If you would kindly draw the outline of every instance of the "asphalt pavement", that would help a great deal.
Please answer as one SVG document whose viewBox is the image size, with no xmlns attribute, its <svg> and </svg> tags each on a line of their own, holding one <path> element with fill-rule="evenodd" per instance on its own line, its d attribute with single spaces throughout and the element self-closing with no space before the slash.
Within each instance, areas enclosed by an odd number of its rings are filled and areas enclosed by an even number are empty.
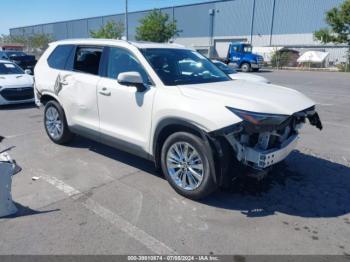
<svg viewBox="0 0 350 262">
<path fill-rule="evenodd" d="M 186 199 L 176 194 L 164 179 L 157 174 L 150 162 L 78 136 L 69 146 L 57 146 L 49 140 L 43 128 L 42 111 L 30 105 L 4 107 L 0 108 L 0 134 L 7 137 L 3 146 L 17 146 L 11 153 L 24 170 L 13 178 L 13 195 L 20 212 L 11 218 L 0 219 L 0 254 L 152 254 L 239 254 L 243 255 L 264 254 L 350 254 L 350 74 L 320 72 L 266 71 L 259 74 L 278 84 L 297 89 L 316 101 L 324 127 L 323 132 L 309 126 L 303 129 L 299 145 L 283 165 L 271 173 L 264 181 L 258 182 L 248 179 L 241 179 L 205 200 L 197 202 Z M 36 181 L 31 180 L 33 176 L 41 177 Z"/>
</svg>

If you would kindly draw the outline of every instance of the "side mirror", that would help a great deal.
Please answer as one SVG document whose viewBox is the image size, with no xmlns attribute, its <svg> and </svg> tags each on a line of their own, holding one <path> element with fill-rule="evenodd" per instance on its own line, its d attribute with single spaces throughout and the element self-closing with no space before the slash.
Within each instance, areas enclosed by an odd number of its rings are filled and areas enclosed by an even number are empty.
<svg viewBox="0 0 350 262">
<path fill-rule="evenodd" d="M 119 84 L 129 86 L 134 86 L 136 87 L 138 92 L 143 92 L 147 89 L 145 85 L 142 77 L 140 73 L 135 71 L 131 71 L 129 72 L 119 73 L 117 80 Z"/>
<path fill-rule="evenodd" d="M 32 71 L 30 69 L 26 69 L 25 71 L 24 69 L 25 74 L 32 75 Z"/>
</svg>

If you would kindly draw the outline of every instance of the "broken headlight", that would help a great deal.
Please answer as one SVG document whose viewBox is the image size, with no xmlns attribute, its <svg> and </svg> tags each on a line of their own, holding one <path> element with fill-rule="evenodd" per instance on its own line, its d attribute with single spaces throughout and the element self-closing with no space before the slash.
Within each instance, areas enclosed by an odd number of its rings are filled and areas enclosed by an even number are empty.
<svg viewBox="0 0 350 262">
<path fill-rule="evenodd" d="M 229 107 L 227 107 L 231 112 L 235 114 L 243 120 L 253 124 L 256 125 L 279 125 L 286 121 L 290 116 L 286 115 L 269 114 L 252 112 L 247 111 L 233 108 Z"/>
</svg>

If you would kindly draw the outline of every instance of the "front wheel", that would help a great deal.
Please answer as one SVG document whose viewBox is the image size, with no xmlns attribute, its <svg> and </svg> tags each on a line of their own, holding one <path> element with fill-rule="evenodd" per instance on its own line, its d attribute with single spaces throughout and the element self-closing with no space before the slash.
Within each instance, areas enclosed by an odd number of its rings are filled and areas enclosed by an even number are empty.
<svg viewBox="0 0 350 262">
<path fill-rule="evenodd" d="M 165 142 L 162 148 L 161 157 L 161 166 L 166 178 L 172 187 L 180 194 L 188 198 L 196 200 L 206 197 L 214 191 L 217 187 L 213 180 L 213 176 L 215 172 L 215 167 L 210 148 L 202 139 L 192 134 L 184 132 L 179 132 L 170 136 Z"/>
<path fill-rule="evenodd" d="M 241 66 L 241 70 L 244 72 L 250 72 L 251 70 L 251 65 L 248 63 L 243 63 Z"/>
<path fill-rule="evenodd" d="M 52 100 L 48 102 L 45 106 L 44 117 L 45 130 L 50 139 L 55 143 L 60 144 L 65 144 L 71 141 L 73 135 L 70 131 L 67 124 L 66 118 L 64 112 L 62 108 L 58 102 Z"/>
</svg>

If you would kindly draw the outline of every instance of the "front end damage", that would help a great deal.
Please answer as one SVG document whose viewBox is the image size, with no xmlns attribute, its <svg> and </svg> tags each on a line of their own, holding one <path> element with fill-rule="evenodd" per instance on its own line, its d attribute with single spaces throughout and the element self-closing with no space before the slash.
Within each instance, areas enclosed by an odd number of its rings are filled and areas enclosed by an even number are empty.
<svg viewBox="0 0 350 262">
<path fill-rule="evenodd" d="M 231 111 L 235 113 L 241 117 L 243 121 L 233 126 L 216 131 L 212 133 L 212 137 L 223 137 L 228 141 L 232 148 L 236 159 L 240 164 L 253 170 L 255 175 L 265 173 L 272 166 L 284 160 L 296 147 L 299 136 L 299 131 L 308 119 L 310 124 L 322 130 L 322 124 L 318 115 L 314 107 L 307 109 L 296 113 L 291 116 L 287 116 L 265 115 L 253 113 L 248 113 L 238 110 L 232 109 Z"/>
</svg>

